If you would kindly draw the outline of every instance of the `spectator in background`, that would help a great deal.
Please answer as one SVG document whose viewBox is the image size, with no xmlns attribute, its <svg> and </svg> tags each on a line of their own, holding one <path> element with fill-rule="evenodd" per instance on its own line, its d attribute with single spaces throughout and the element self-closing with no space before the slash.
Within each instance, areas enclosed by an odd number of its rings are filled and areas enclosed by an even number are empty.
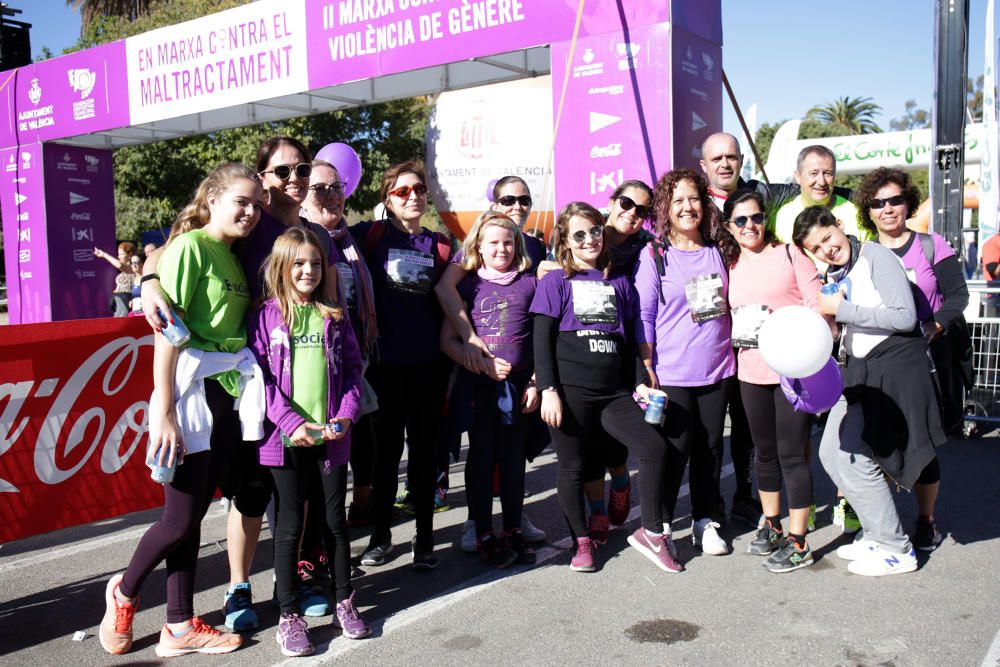
<svg viewBox="0 0 1000 667">
<path fill-rule="evenodd" d="M 156 250 L 159 246 L 155 243 L 150 242 L 145 244 L 143 248 L 143 254 L 142 252 L 144 258 L 149 256 L 152 252 Z"/>
<path fill-rule="evenodd" d="M 1000 272 L 998 265 L 1000 261 L 1000 230 L 984 243 L 981 252 L 981 260 L 983 279 L 987 281 L 989 287 L 997 287 L 998 276 Z M 995 317 L 999 309 L 997 307 L 998 299 L 996 295 L 989 294 L 985 297 L 986 305 L 986 316 Z"/>
<path fill-rule="evenodd" d="M 131 260 L 136 250 L 135 244 L 130 242 L 122 242 L 117 245 L 117 258 L 98 248 L 94 247 L 94 256 L 105 260 L 119 271 L 115 278 L 114 289 L 110 306 L 115 317 L 126 317 L 131 310 L 130 305 L 132 297 L 132 277 L 135 272 Z"/>
</svg>

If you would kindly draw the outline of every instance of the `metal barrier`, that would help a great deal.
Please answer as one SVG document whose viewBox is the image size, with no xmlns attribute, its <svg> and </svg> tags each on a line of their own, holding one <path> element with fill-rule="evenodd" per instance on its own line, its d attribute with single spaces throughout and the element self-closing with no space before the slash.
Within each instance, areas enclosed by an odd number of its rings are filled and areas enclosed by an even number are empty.
<svg viewBox="0 0 1000 667">
<path fill-rule="evenodd" d="M 970 329 L 973 347 L 974 386 L 967 392 L 965 402 L 965 435 L 970 437 L 979 429 L 987 425 L 994 427 L 1000 425 L 1000 287 L 991 286 L 985 281 L 968 281 L 970 300 L 965 313 Z"/>
</svg>

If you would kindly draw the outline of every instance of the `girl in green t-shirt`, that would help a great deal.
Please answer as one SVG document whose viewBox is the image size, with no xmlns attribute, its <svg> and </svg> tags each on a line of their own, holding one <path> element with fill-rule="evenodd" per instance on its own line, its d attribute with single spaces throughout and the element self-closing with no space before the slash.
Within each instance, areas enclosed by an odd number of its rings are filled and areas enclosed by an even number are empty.
<svg viewBox="0 0 1000 667">
<path fill-rule="evenodd" d="M 111 577 L 106 589 L 107 610 L 98 632 L 102 646 L 111 654 L 123 654 L 132 647 L 132 620 L 139 603 L 138 592 L 148 575 L 166 558 L 167 578 L 167 621 L 161 632 L 156 654 L 162 658 L 192 653 L 228 653 L 243 644 L 240 635 L 221 632 L 204 623 L 193 611 L 194 580 L 200 541 L 200 525 L 233 451 L 241 444 L 233 397 L 223 386 L 224 375 L 204 381 L 206 402 L 213 421 L 209 444 L 184 441 L 176 412 L 174 384 L 179 351 L 158 332 L 155 338 L 154 363 L 154 389 L 149 416 L 149 444 L 161 465 L 180 460 L 173 481 L 164 486 L 164 509 L 161 518 L 143 536 L 125 572 Z M 228 162 L 214 169 L 200 184 L 191 203 L 179 215 L 159 265 L 162 283 L 191 330 L 191 346 L 211 352 L 246 347 L 245 316 L 249 303 L 245 276 L 229 249 L 235 240 L 246 237 L 259 221 L 262 193 L 251 169 Z"/>
</svg>

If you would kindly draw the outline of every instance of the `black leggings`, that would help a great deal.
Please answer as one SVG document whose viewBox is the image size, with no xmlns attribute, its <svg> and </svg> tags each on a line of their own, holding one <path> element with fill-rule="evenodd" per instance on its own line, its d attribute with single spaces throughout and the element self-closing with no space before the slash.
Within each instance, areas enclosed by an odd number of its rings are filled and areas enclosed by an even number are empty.
<svg viewBox="0 0 1000 667">
<path fill-rule="evenodd" d="M 754 454 L 754 443 L 740 391 L 734 390 L 730 392 L 730 399 L 728 405 L 728 412 L 730 420 L 730 453 L 734 468 L 734 473 L 736 484 L 736 495 L 744 498 L 752 496 L 753 476 L 752 461 Z"/>
<path fill-rule="evenodd" d="M 374 438 L 372 420 L 368 414 L 361 417 L 351 428 L 351 442 L 350 465 L 354 487 L 365 486 L 371 486 L 373 478 L 373 460 Z"/>
<path fill-rule="evenodd" d="M 723 454 L 723 435 L 726 406 L 734 378 L 727 378 L 715 384 L 697 387 L 661 386 L 668 395 L 664 424 L 661 430 L 667 443 L 666 468 L 664 474 L 663 513 L 665 520 L 672 522 L 685 467 L 690 457 L 690 485 L 693 520 L 711 517 L 715 511 L 720 489 Z"/>
<path fill-rule="evenodd" d="M 661 494 L 662 478 L 665 462 L 665 446 L 655 427 L 645 422 L 643 413 L 627 391 L 609 392 L 564 385 L 560 391 L 563 409 L 561 428 L 550 430 L 558 461 L 557 487 L 560 506 L 575 537 L 588 535 L 582 489 L 586 462 L 593 457 L 603 463 L 602 443 L 610 437 L 625 445 L 639 457 L 639 494 L 643 528 L 658 533 L 662 532 Z"/>
<path fill-rule="evenodd" d="M 194 616 L 193 595 L 202 520 L 208 510 L 221 477 L 236 447 L 253 446 L 239 441 L 240 427 L 237 413 L 233 410 L 234 400 L 215 380 L 205 380 L 206 401 L 214 418 L 209 451 L 187 455 L 177 468 L 173 482 L 164 486 L 164 507 L 160 519 L 148 529 L 141 539 L 124 574 L 120 587 L 122 595 L 134 598 L 151 572 L 165 559 L 167 574 L 167 623 L 183 623 Z"/>
<path fill-rule="evenodd" d="M 391 541 L 391 524 L 398 483 L 398 471 L 403 451 L 405 432 L 408 449 L 408 466 L 407 477 L 416 515 L 416 535 L 422 549 L 433 546 L 433 516 L 437 455 L 448 368 L 441 362 L 413 364 L 381 364 L 371 367 L 369 378 L 379 399 L 380 409 L 371 414 L 375 437 L 373 453 L 373 521 L 372 544 L 380 544 Z"/>
<path fill-rule="evenodd" d="M 779 385 L 758 385 L 740 381 L 739 385 L 756 449 L 756 468 L 759 490 L 765 492 L 779 492 L 784 481 L 790 509 L 808 508 L 812 501 L 812 479 L 809 461 L 810 440 L 809 435 L 812 415 L 806 412 L 796 412 Z"/>
<path fill-rule="evenodd" d="M 278 599 L 282 613 L 299 613 L 299 595 L 297 567 L 299 560 L 299 541 L 305 521 L 305 501 L 316 496 L 312 491 L 321 486 L 326 521 L 322 528 L 322 537 L 326 545 L 327 559 L 337 603 L 347 599 L 353 590 L 350 581 L 350 541 L 348 535 L 345 506 L 347 475 L 347 465 L 331 466 L 324 460 L 325 444 L 314 447 L 290 447 L 285 449 L 285 462 L 283 466 L 270 468 L 276 494 L 276 526 L 274 532 L 274 564 Z"/>
<path fill-rule="evenodd" d="M 473 399 L 476 407 L 469 433 L 469 447 L 465 471 L 465 481 L 470 517 L 475 523 L 478 537 L 492 531 L 492 486 L 494 467 L 498 466 L 504 532 L 520 527 L 524 495 L 525 465 L 524 453 L 528 416 L 520 412 L 520 398 L 526 382 L 514 382 L 515 390 L 513 419 L 511 424 L 503 424 L 497 404 L 497 382 L 480 381 L 473 387 Z"/>
</svg>

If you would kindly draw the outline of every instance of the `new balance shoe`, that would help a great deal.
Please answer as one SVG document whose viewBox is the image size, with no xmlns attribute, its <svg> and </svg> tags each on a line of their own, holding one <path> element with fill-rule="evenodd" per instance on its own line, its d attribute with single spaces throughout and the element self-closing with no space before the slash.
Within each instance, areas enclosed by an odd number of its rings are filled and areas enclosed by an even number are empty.
<svg viewBox="0 0 1000 667">
<path fill-rule="evenodd" d="M 178 637 L 173 634 L 165 624 L 161 631 L 160 638 L 155 650 L 156 655 L 163 658 L 180 656 L 192 653 L 215 654 L 229 653 L 239 648 L 243 641 L 240 635 L 232 633 L 224 633 L 206 624 L 198 617 L 193 617 L 191 628 L 182 635 Z"/>
<path fill-rule="evenodd" d="M 816 526 L 815 520 L 816 518 L 816 503 L 813 501 L 810 506 L 806 532 L 811 532 L 815 530 Z"/>
<path fill-rule="evenodd" d="M 920 551 L 929 552 L 933 551 L 940 545 L 943 540 L 943 536 L 938 530 L 934 521 L 928 522 L 922 521 L 918 519 L 912 541 L 915 548 Z"/>
<path fill-rule="evenodd" d="M 594 563 L 593 554 L 594 546 L 590 537 L 577 537 L 576 542 L 575 553 L 571 560 L 570 566 L 571 570 L 579 572 L 595 572 L 596 568 Z"/>
<path fill-rule="evenodd" d="M 718 534 L 717 530 L 721 525 L 707 517 L 696 521 L 693 526 L 692 535 L 692 539 L 695 546 L 700 546 L 704 554 L 711 555 L 723 555 L 728 554 L 729 550 L 728 546 L 724 540 Z"/>
<path fill-rule="evenodd" d="M 329 601 L 323 593 L 322 587 L 317 585 L 317 576 L 313 574 L 316 568 L 310 560 L 303 560 L 298 563 L 298 574 L 300 579 L 299 588 L 299 604 L 302 615 L 309 617 L 319 617 L 327 615 L 330 611 L 329 606 Z M 325 556 L 315 559 L 321 563 L 325 563 Z"/>
<path fill-rule="evenodd" d="M 862 529 L 862 525 L 855 511 L 848 501 L 843 499 L 844 519 L 842 530 L 844 534 L 853 535 Z"/>
<path fill-rule="evenodd" d="M 526 515 L 522 514 L 521 521 L 521 530 L 523 533 L 526 541 L 533 544 L 545 542 L 547 539 L 547 535 L 544 530 L 535 527 Z"/>
<path fill-rule="evenodd" d="M 769 522 L 765 522 L 765 526 L 757 530 L 756 536 L 748 546 L 748 553 L 754 555 L 767 556 L 781 549 L 785 541 L 783 532 L 774 530 Z"/>
<path fill-rule="evenodd" d="M 447 500 L 447 495 L 448 489 L 439 486 L 435 489 L 434 504 L 434 512 L 437 513 L 443 512 L 449 510 L 450 506 Z"/>
<path fill-rule="evenodd" d="M 259 623 L 256 613 L 252 606 L 252 593 L 251 584 L 247 582 L 231 585 L 225 594 L 223 612 L 225 619 L 225 627 L 237 633 L 248 632 L 257 628 Z"/>
<path fill-rule="evenodd" d="M 672 556 L 668 545 L 663 535 L 655 535 L 648 532 L 642 526 L 635 531 L 627 538 L 630 545 L 645 556 L 663 571 L 674 573 L 680 572 L 684 569 Z"/>
<path fill-rule="evenodd" d="M 843 529 L 844 525 L 844 507 L 846 504 L 846 499 L 842 497 L 838 497 L 835 501 L 832 510 L 832 525 Z"/>
<path fill-rule="evenodd" d="M 280 647 L 283 655 L 291 657 L 307 656 L 313 654 L 315 649 L 309 638 L 308 626 L 303 618 L 297 614 L 281 614 L 276 635 L 276 641 Z"/>
<path fill-rule="evenodd" d="M 618 526 L 622 525 L 626 522 L 630 510 L 631 500 L 631 480 L 629 480 L 625 487 L 620 490 L 615 490 L 612 484 L 609 496 L 608 517 L 611 525 Z"/>
<path fill-rule="evenodd" d="M 516 560 L 518 556 L 505 542 L 500 540 L 493 532 L 484 534 L 478 541 L 478 551 L 486 562 L 492 566 L 501 569 L 506 568 Z"/>
<path fill-rule="evenodd" d="M 607 543 L 610 524 L 608 516 L 604 515 L 590 515 L 588 522 L 588 533 L 590 538 L 594 545 L 603 545 Z"/>
<path fill-rule="evenodd" d="M 345 638 L 350 639 L 359 639 L 370 636 L 372 631 L 370 627 L 355 606 L 353 601 L 354 597 L 354 591 L 350 596 L 346 599 L 337 604 L 335 617 L 333 623 L 336 626 L 341 628 Z"/>
<path fill-rule="evenodd" d="M 99 639 L 102 646 L 108 653 L 116 655 L 127 653 L 131 648 L 133 641 L 133 624 L 134 616 L 140 600 L 136 598 L 129 602 L 122 602 L 117 599 L 115 592 L 119 586 L 124 574 L 116 574 L 110 578 L 105 590 L 106 604 L 106 612 L 99 627 Z"/>
<path fill-rule="evenodd" d="M 471 520 L 466 520 L 463 525 L 460 547 L 463 552 L 470 553 L 476 553 L 477 551 L 476 531 L 475 522 Z"/>
<path fill-rule="evenodd" d="M 763 564 L 769 571 L 777 573 L 789 572 L 813 565 L 814 559 L 808 543 L 804 543 L 804 548 L 799 548 L 794 539 L 788 538 L 782 547 L 765 560 Z"/>
<path fill-rule="evenodd" d="M 507 545 L 516 555 L 515 563 L 522 565 L 531 565 L 535 564 L 537 559 L 535 551 L 528 543 L 521 529 L 515 528 L 503 535 L 503 539 Z"/>
<path fill-rule="evenodd" d="M 408 488 L 404 487 L 403 491 L 397 496 L 394 502 L 394 507 L 399 510 L 411 515 L 415 515 L 415 507 L 413 503 L 412 496 Z"/>
<path fill-rule="evenodd" d="M 883 549 L 876 543 L 863 558 L 851 561 L 848 565 L 848 570 L 855 574 L 874 577 L 905 573 L 915 571 L 918 565 L 914 548 L 904 554 L 891 552 Z"/>
<path fill-rule="evenodd" d="M 877 547 L 877 543 L 871 540 L 865 539 L 862 537 L 849 544 L 843 545 L 837 548 L 836 555 L 843 560 L 853 561 L 862 559 L 866 557 Z"/>
<path fill-rule="evenodd" d="M 362 554 L 361 565 L 372 566 L 381 566 L 385 564 L 388 557 L 392 550 L 392 543 L 388 540 L 382 544 L 370 543 Z"/>
<path fill-rule="evenodd" d="M 734 495 L 729 514 L 732 519 L 736 519 L 750 525 L 755 525 L 762 513 L 762 508 L 759 501 L 755 500 L 752 496 Z"/>
</svg>

